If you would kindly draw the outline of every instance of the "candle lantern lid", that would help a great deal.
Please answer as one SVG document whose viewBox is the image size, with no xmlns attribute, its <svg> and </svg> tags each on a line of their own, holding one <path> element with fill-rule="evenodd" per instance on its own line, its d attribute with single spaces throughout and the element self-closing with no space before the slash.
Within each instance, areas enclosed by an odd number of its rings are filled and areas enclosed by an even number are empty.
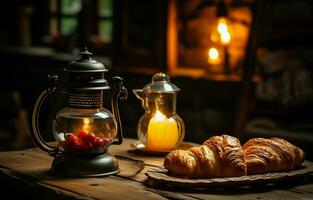
<svg viewBox="0 0 313 200">
<path fill-rule="evenodd" d="M 64 72 L 66 72 L 67 77 L 65 85 L 67 89 L 86 90 L 101 90 L 108 89 L 110 88 L 107 81 L 104 77 L 104 73 L 108 71 L 108 69 L 101 63 L 91 58 L 92 53 L 89 52 L 85 46 L 85 48 L 81 53 L 80 51 L 81 58 L 69 64 L 64 70 Z"/>
<path fill-rule="evenodd" d="M 167 93 L 171 93 L 180 91 L 180 88 L 170 82 L 170 78 L 167 74 L 160 72 L 155 74 L 154 74 L 152 78 L 152 82 L 143 87 L 143 91 L 146 92 Z"/>
</svg>

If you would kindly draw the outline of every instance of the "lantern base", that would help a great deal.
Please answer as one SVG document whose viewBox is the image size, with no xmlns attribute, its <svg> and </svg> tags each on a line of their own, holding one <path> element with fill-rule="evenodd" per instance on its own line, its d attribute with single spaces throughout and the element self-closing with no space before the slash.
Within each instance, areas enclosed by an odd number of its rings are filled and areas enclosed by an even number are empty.
<svg viewBox="0 0 313 200">
<path fill-rule="evenodd" d="M 113 156 L 107 153 L 103 154 L 93 155 L 73 155 L 64 153 L 64 154 L 57 155 L 53 161 L 50 171 L 51 174 L 54 175 L 68 177 L 93 177 L 106 176 L 113 175 L 119 172 L 118 164 L 117 159 Z"/>
</svg>

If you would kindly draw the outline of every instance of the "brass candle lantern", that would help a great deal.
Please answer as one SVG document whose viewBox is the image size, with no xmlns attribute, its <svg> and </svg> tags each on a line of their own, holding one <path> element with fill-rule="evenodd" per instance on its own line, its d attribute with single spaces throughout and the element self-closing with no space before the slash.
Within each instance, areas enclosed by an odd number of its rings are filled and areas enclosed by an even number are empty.
<svg viewBox="0 0 313 200">
<path fill-rule="evenodd" d="M 184 122 L 176 112 L 176 106 L 177 94 L 180 89 L 176 86 L 170 82 L 169 76 L 163 73 L 155 73 L 152 78 L 152 82 L 148 84 L 141 89 L 134 89 L 133 91 L 137 98 L 141 99 L 142 106 L 145 110 L 144 115 L 139 119 L 137 127 L 137 132 L 138 138 L 143 145 L 145 149 L 149 151 L 162 152 L 166 152 L 172 150 L 180 144 L 184 138 L 185 132 Z"/>
</svg>

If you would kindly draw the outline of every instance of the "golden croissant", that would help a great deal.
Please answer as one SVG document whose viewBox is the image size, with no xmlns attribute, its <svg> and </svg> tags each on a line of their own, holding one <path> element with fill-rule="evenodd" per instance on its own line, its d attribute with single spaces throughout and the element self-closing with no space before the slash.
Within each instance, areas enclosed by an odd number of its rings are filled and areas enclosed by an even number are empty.
<svg viewBox="0 0 313 200">
<path fill-rule="evenodd" d="M 284 171 L 288 171 L 292 170 L 297 166 L 301 164 L 304 160 L 304 152 L 299 148 L 295 146 L 283 139 L 279 138 L 263 139 L 265 138 L 254 138 L 246 142 L 243 146 L 245 155 L 245 159 L 247 167 L 247 174 L 259 174 L 273 172 Z"/>
<path fill-rule="evenodd" d="M 175 150 L 169 153 L 164 160 L 164 166 L 168 171 L 177 176 L 210 178 L 215 177 L 223 177 L 242 176 L 247 174 L 247 169 L 244 157 L 244 153 L 239 141 L 237 138 L 227 135 L 221 135 L 212 137 L 205 141 L 202 145 L 198 147 L 194 147 L 187 150 Z"/>
</svg>

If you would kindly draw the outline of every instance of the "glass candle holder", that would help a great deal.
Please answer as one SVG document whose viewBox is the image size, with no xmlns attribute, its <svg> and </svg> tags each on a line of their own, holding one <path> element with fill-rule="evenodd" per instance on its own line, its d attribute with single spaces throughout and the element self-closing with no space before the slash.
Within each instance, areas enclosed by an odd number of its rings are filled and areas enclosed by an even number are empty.
<svg viewBox="0 0 313 200">
<path fill-rule="evenodd" d="M 176 86 L 170 82 L 169 76 L 163 73 L 156 73 L 152 78 L 152 82 L 144 87 L 143 89 L 134 89 L 133 91 L 137 98 L 141 100 L 143 108 L 145 109 L 144 115 L 139 119 L 137 127 L 137 133 L 139 141 L 144 144 L 146 150 L 155 151 L 169 151 L 176 148 L 183 140 L 185 135 L 185 130 L 184 123 L 180 116 L 176 112 L 176 107 L 177 93 L 180 89 Z"/>
</svg>

